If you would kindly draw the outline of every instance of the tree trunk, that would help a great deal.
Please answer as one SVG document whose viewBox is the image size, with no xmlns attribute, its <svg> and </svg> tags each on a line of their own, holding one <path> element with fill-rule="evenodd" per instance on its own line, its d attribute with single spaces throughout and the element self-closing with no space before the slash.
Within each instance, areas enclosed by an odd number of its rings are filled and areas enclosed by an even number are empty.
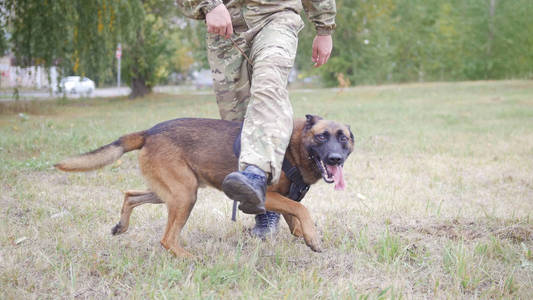
<svg viewBox="0 0 533 300">
<path fill-rule="evenodd" d="M 137 77 L 132 79 L 131 88 L 131 92 L 129 96 L 130 99 L 141 97 L 143 97 L 148 94 L 152 92 L 152 87 L 147 85 L 146 84 L 145 79 L 141 77 Z"/>
<path fill-rule="evenodd" d="M 496 0 L 490 0 L 489 3 L 489 8 L 488 31 L 487 49 L 486 53 L 487 57 L 485 61 L 485 78 L 488 79 L 491 77 L 490 75 L 492 67 L 493 59 L 493 43 L 495 30 L 494 19 L 495 10 L 496 4 Z"/>
<path fill-rule="evenodd" d="M 492 54 L 492 46 L 493 44 L 495 27 L 494 22 L 494 17 L 496 4 L 496 0 L 490 0 L 489 9 L 488 31 L 487 55 L 489 59 L 491 58 Z"/>
</svg>

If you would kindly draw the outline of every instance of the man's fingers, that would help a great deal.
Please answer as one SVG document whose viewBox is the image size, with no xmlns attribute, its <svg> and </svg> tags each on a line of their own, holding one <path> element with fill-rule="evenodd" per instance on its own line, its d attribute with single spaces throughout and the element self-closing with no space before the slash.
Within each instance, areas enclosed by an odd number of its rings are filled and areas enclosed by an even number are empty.
<svg viewBox="0 0 533 300">
<path fill-rule="evenodd" d="M 319 67 L 321 66 L 325 63 L 324 58 L 324 57 L 319 57 L 319 62 L 318 60 L 317 67 Z"/>
<path fill-rule="evenodd" d="M 328 60 L 332 50 L 332 39 L 330 35 L 321 36 L 317 35 L 313 41 L 313 62 L 315 63 L 315 67 L 318 67 L 326 63 Z"/>
<path fill-rule="evenodd" d="M 317 55 L 316 58 L 313 58 L 314 63 L 315 62 L 314 66 L 317 67 L 318 67 L 326 63 L 329 57 L 330 56 L 326 53 L 319 51 L 317 51 Z"/>
<path fill-rule="evenodd" d="M 218 34 L 216 35 L 220 34 L 220 26 L 216 25 L 210 25 L 212 26 L 208 26 L 208 32 L 214 34 Z"/>
<path fill-rule="evenodd" d="M 206 14 L 206 23 L 208 27 L 208 33 L 219 35 L 228 38 L 233 34 L 233 30 L 232 26 L 231 17 L 224 4 L 221 4 L 216 7 Z"/>
<path fill-rule="evenodd" d="M 320 66 L 324 64 L 324 57 L 325 59 L 324 53 L 320 53 L 319 51 L 319 62 L 318 60 L 319 66 Z"/>
<path fill-rule="evenodd" d="M 225 31 L 225 35 L 226 39 L 230 38 L 233 33 L 233 29 L 231 21 L 230 20 L 226 26 Z"/>
<path fill-rule="evenodd" d="M 329 57 L 329 53 L 323 53 L 323 55 L 321 57 L 321 65 L 325 64 L 327 61 Z"/>
<path fill-rule="evenodd" d="M 233 29 L 231 23 L 228 25 L 208 26 L 208 32 L 212 34 L 220 35 L 224 37 L 229 38 L 233 33 Z"/>
<path fill-rule="evenodd" d="M 224 37 L 225 35 L 226 37 L 226 26 L 221 26 L 219 27 L 218 28 L 218 34 Z"/>
</svg>

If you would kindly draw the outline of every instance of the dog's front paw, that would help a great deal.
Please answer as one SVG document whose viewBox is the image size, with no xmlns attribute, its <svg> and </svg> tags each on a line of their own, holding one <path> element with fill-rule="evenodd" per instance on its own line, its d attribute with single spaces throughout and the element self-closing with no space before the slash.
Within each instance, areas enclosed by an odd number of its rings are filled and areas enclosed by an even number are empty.
<svg viewBox="0 0 533 300">
<path fill-rule="evenodd" d="M 124 227 L 123 227 L 120 222 L 116 224 L 111 230 L 112 235 L 117 235 L 123 233 L 128 229 Z"/>
<path fill-rule="evenodd" d="M 304 238 L 306 245 L 310 247 L 312 251 L 320 253 L 321 252 L 322 252 L 319 239 L 318 237 L 304 237 Z"/>
</svg>

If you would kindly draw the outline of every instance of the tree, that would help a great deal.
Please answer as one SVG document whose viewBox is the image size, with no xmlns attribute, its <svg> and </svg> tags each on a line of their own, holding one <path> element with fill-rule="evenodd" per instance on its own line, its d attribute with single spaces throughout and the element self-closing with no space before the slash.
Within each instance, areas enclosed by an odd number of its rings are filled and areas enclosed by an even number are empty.
<svg viewBox="0 0 533 300">
<path fill-rule="evenodd" d="M 126 77 L 130 80 L 132 92 L 131 91 L 130 98 L 143 96 L 151 92 L 154 85 L 168 76 L 168 63 L 174 53 L 171 52 L 170 43 L 172 40 L 172 36 L 178 29 L 173 21 L 173 17 L 177 15 L 177 11 L 174 0 L 144 0 L 141 4 L 142 9 L 139 15 L 140 22 L 130 28 L 130 34 L 126 35 L 124 40 L 125 42 L 124 50 L 125 58 Z"/>
<path fill-rule="evenodd" d="M 533 30 L 533 0 L 498 1 L 494 0 L 410 0 L 336 0 L 338 13 L 336 18 L 337 28 L 334 34 L 334 49 L 329 62 L 321 68 L 313 68 L 311 61 L 311 44 L 315 33 L 314 26 L 306 21 L 307 27 L 301 32 L 296 67 L 306 76 L 320 76 L 326 86 L 336 86 L 339 73 L 353 84 L 376 84 L 390 82 L 495 79 L 533 77 L 533 40 L 530 35 Z M 114 54 L 117 43 L 121 42 L 123 49 L 122 75 L 132 88 L 132 97 L 145 95 L 158 83 L 165 81 L 170 73 L 186 74 L 192 68 L 206 68 L 205 27 L 201 22 L 185 20 L 180 14 L 173 0 L 2 0 L 0 4 L 1 22 L 7 21 L 7 26 L 0 26 L 0 50 L 8 45 L 15 55 L 17 63 L 24 66 L 35 65 L 56 66 L 66 74 L 84 75 L 94 79 L 99 85 L 114 83 L 116 61 Z M 2 30 L 9 32 L 9 41 L 2 40 Z"/>
<path fill-rule="evenodd" d="M 6 24 L 6 20 L 0 15 L 0 56 L 3 56 L 6 51 L 7 51 L 8 47 L 6 36 L 6 30 L 5 32 Z M 2 12 L 0 9 L 0 13 Z"/>
<path fill-rule="evenodd" d="M 313 69 L 309 61 L 310 54 L 309 50 L 314 31 L 310 23 L 300 34 L 301 39 L 297 59 L 297 67 L 308 75 L 320 75 L 326 86 L 337 86 L 337 74 L 342 72 L 353 84 L 373 84 L 389 82 L 497 79 L 524 77 L 530 79 L 533 75 L 533 41 L 531 34 L 533 27 L 531 16 L 533 12 L 533 0 L 498 1 L 494 0 L 449 0 L 445 1 L 437 0 L 337 0 L 337 28 L 334 34 L 334 48 L 329 62 L 321 68 Z"/>
<path fill-rule="evenodd" d="M 7 18 L 12 35 L 11 40 L 12 50 L 16 57 L 17 64 L 22 66 L 41 65 L 47 67 L 56 66 L 65 72 L 91 77 L 99 84 L 112 82 L 114 78 L 115 48 L 118 42 L 122 42 L 124 50 L 123 72 L 132 89 L 131 97 L 144 96 L 166 74 L 160 70 L 170 54 L 168 50 L 168 36 L 174 30 L 171 17 L 177 14 L 173 0 L 120 0 L 116 1 L 104 0 L 87 1 L 83 0 L 43 0 L 7 0 L 1 4 L 3 11 L 7 11 Z"/>
</svg>

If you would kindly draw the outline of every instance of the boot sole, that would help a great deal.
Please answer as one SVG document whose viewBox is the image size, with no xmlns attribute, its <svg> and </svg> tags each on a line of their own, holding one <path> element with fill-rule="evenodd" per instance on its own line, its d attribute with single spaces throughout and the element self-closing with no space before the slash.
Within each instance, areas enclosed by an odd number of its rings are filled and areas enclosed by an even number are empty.
<svg viewBox="0 0 533 300">
<path fill-rule="evenodd" d="M 258 238 L 262 240 L 266 240 L 268 238 L 273 238 L 277 235 L 278 231 L 278 228 L 272 229 L 273 228 L 266 229 L 262 229 L 253 228 L 250 232 L 251 236 Z"/>
<path fill-rule="evenodd" d="M 222 189 L 227 196 L 231 199 L 240 202 L 239 209 L 243 212 L 249 214 L 261 214 L 266 213 L 264 205 L 265 201 L 260 192 L 256 192 L 256 190 L 245 182 L 246 178 L 242 175 L 237 173 L 228 175 L 224 180 L 222 184 Z"/>
</svg>

